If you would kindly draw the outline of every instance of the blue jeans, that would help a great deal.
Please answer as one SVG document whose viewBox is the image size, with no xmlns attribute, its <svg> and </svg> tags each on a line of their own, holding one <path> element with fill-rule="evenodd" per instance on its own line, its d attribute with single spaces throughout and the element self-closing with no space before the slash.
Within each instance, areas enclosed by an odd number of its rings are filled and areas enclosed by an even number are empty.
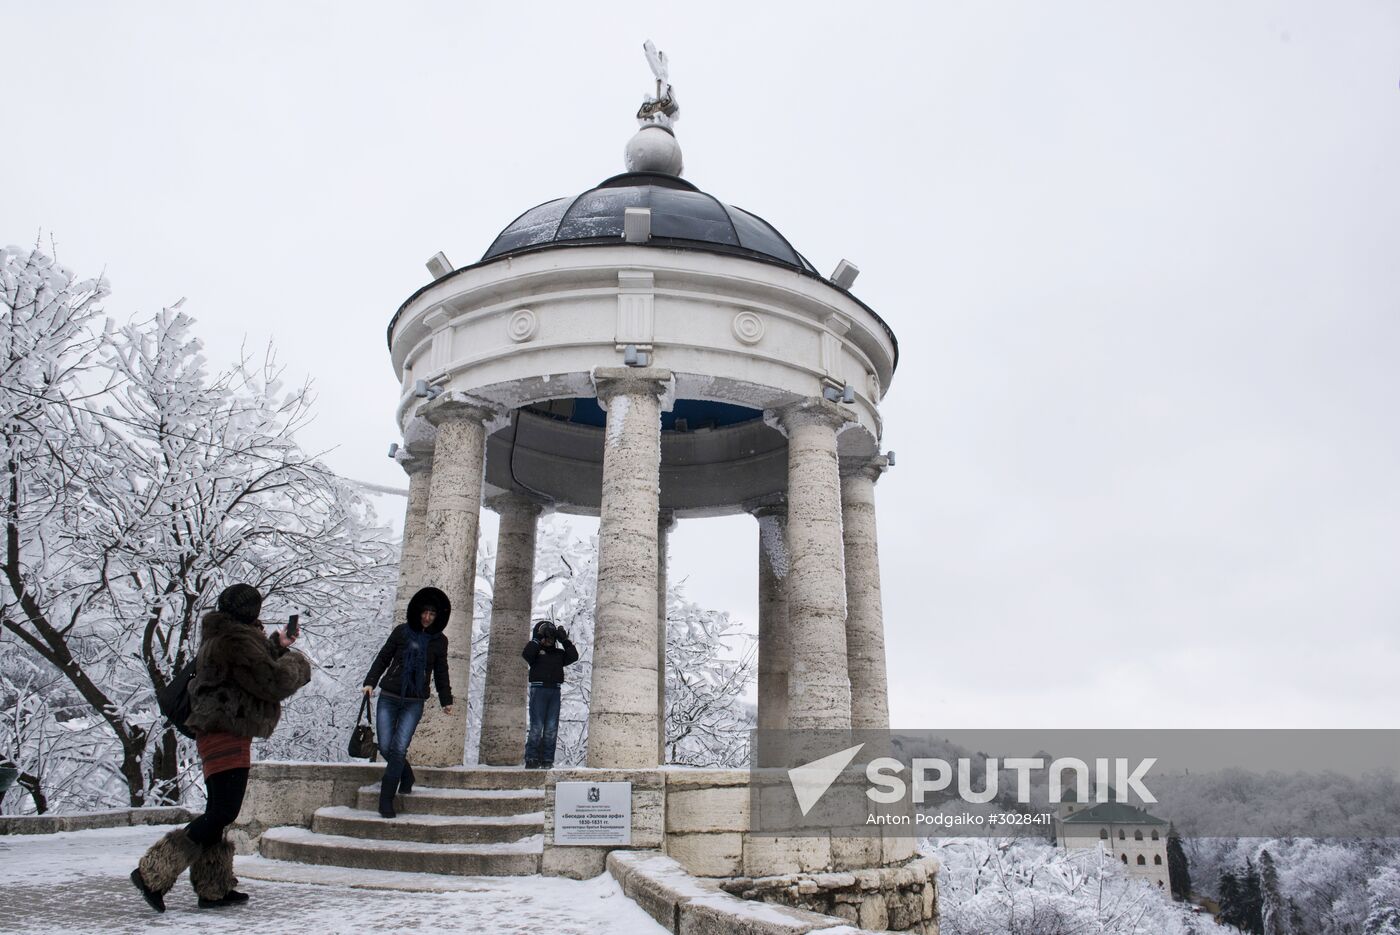
<svg viewBox="0 0 1400 935">
<path fill-rule="evenodd" d="M 381 786 L 381 808 L 392 803 L 393 797 L 397 794 L 401 781 L 411 787 L 414 780 L 411 768 L 407 763 L 406 755 L 414 733 L 423 713 L 424 701 L 420 699 L 408 699 L 386 694 L 380 691 L 376 711 L 379 750 L 387 763 Z"/>
<path fill-rule="evenodd" d="M 525 754 L 526 764 L 538 764 L 548 767 L 553 765 L 555 754 L 560 708 L 561 689 L 558 685 L 531 684 L 529 688 L 529 700 L 528 704 L 529 724 Z"/>
</svg>

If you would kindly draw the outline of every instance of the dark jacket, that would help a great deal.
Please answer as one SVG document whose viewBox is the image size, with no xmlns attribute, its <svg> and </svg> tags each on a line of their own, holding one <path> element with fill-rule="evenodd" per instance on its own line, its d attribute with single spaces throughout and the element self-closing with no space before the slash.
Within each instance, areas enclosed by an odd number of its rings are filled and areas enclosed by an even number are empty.
<svg viewBox="0 0 1400 935">
<path fill-rule="evenodd" d="M 548 685 L 560 685 L 565 680 L 564 667 L 576 662 L 579 657 L 578 651 L 572 642 L 564 637 L 553 647 L 545 647 L 539 640 L 533 639 L 525 646 L 522 655 L 529 665 L 528 682 L 538 682 Z"/>
<path fill-rule="evenodd" d="M 244 737 L 268 737 L 280 721 L 280 702 L 293 694 L 311 679 L 310 661 L 301 653 L 283 648 L 276 641 L 276 634 L 268 638 L 258 620 L 245 620 L 217 610 L 206 615 L 202 622 L 200 647 L 196 657 L 196 673 L 190 684 L 191 710 L 187 725 L 196 732 L 225 731 Z"/>
<path fill-rule="evenodd" d="M 448 664 L 448 639 L 443 633 L 451 614 L 451 603 L 442 591 L 436 588 L 426 587 L 417 591 L 409 602 L 406 621 L 393 629 L 373 662 L 363 684 L 372 687 L 377 684 L 382 692 L 397 696 L 402 695 L 404 653 L 407 647 L 410 630 L 419 631 L 418 621 L 423 607 L 429 604 L 436 606 L 437 616 L 429 631 L 425 676 L 420 693 L 409 696 L 426 700 L 430 693 L 430 683 L 435 681 L 440 703 L 445 708 L 453 703 Z"/>
</svg>

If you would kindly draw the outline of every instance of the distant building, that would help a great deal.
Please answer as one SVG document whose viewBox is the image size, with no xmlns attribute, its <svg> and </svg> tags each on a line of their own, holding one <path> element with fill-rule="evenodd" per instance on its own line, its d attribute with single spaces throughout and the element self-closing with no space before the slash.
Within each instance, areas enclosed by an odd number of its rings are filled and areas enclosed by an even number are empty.
<svg viewBox="0 0 1400 935">
<path fill-rule="evenodd" d="M 1165 890 L 1171 890 L 1167 853 L 1168 823 L 1138 807 L 1115 801 L 1100 803 L 1061 802 L 1057 812 L 1057 840 L 1066 850 L 1102 847 L 1123 863 L 1131 876 L 1148 881 Z M 1110 788 L 1110 799 L 1116 797 Z"/>
</svg>

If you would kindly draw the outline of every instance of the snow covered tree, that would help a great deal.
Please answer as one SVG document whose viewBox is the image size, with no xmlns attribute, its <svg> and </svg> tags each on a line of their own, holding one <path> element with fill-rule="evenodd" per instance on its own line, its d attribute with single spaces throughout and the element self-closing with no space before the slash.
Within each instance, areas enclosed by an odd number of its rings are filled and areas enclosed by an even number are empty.
<svg viewBox="0 0 1400 935">
<path fill-rule="evenodd" d="M 1182 845 L 1181 839 L 1173 823 L 1168 829 L 1167 844 L 1167 862 L 1172 896 L 1179 901 L 1190 901 L 1192 894 L 1192 890 L 1188 858 Z"/>
<path fill-rule="evenodd" d="M 0 409 L 3 415 L 4 473 L 1 479 L 5 530 L 1 627 L 30 653 L 60 672 L 88 708 L 105 721 L 123 750 L 119 769 L 135 804 L 144 800 L 145 783 L 141 765 L 148 729 L 130 722 L 123 712 L 124 698 L 104 687 L 101 638 L 89 640 L 83 626 L 86 611 L 100 600 L 99 571 L 73 552 L 98 520 L 88 478 L 103 471 L 103 431 L 93 412 L 79 401 L 89 399 L 88 386 L 103 390 L 100 353 L 104 338 L 91 328 L 110 289 L 104 279 L 80 280 L 42 252 L 7 246 L 0 254 Z M 30 751 L 18 744 L 7 753 L 33 778 L 44 772 L 37 764 L 24 762 Z"/>
<path fill-rule="evenodd" d="M 1260 935 L 1263 928 L 1263 898 L 1258 871 L 1251 859 L 1247 857 L 1243 872 L 1225 871 L 1220 878 L 1219 899 L 1222 920 L 1242 931 Z"/>
<path fill-rule="evenodd" d="M 50 801 L 86 800 L 108 779 L 108 740 L 102 728 L 81 715 L 86 706 L 72 693 L 62 675 L 9 638 L 0 633 L 0 749 L 11 752 L 0 757 L 0 764 L 20 769 L 17 785 L 10 798 L 12 812 L 20 810 L 19 796 L 28 795 L 35 813 L 47 813 Z M 50 768 L 59 764 L 70 764 L 70 768 Z"/>
<path fill-rule="evenodd" d="M 1218 886 L 1218 900 L 1221 920 L 1225 923 L 1242 929 L 1246 918 L 1242 898 L 1241 886 L 1236 874 L 1232 871 L 1227 870 L 1221 874 Z"/>
<path fill-rule="evenodd" d="M 1368 883 L 1368 912 L 1364 925 L 1364 935 L 1400 935 L 1400 863 L 1381 868 L 1380 872 Z"/>
<path fill-rule="evenodd" d="M 756 647 L 726 612 L 708 611 L 685 598 L 682 581 L 668 588 L 665 719 L 667 763 L 722 768 L 747 767 L 749 755 L 749 733 L 756 724 L 754 709 L 742 702 L 742 696 L 756 672 Z"/>
<path fill-rule="evenodd" d="M 1246 858 L 1245 870 L 1240 879 L 1242 916 L 1243 920 L 1242 929 L 1255 935 L 1263 935 L 1263 918 L 1264 898 L 1260 881 L 1259 869 L 1250 858 Z"/>
<path fill-rule="evenodd" d="M 1156 887 L 1135 879 L 1106 849 L 1068 850 L 1030 839 L 948 838 L 925 843 L 923 848 L 941 858 L 939 931 L 945 935 L 985 935 L 992 932 L 1019 935 L 1067 935 L 1092 932 L 1101 935 L 1180 935 L 1214 929 Z"/>
<path fill-rule="evenodd" d="M 1263 935 L 1290 935 L 1290 919 L 1288 906 L 1281 892 L 1277 870 L 1272 856 L 1266 848 L 1260 852 L 1258 867 L 1261 896 L 1260 922 Z"/>
<path fill-rule="evenodd" d="M 0 379 L 6 413 L 6 438 L 3 630 L 64 678 L 92 718 L 101 721 L 115 738 L 117 767 L 129 804 L 178 800 L 191 753 L 155 713 L 153 695 L 192 654 L 200 616 L 229 582 L 247 581 L 263 592 L 267 609 L 308 613 L 307 648 L 362 619 L 392 582 L 394 547 L 359 493 L 299 448 L 293 435 L 310 415 L 311 396 L 307 385 L 284 392 L 271 353 L 256 364 L 246 357 L 214 375 L 207 373 L 190 317 L 172 307 L 145 322 L 97 330 L 97 300 L 108 294 L 105 281 L 79 282 L 41 253 L 8 248 L 0 257 L 5 371 Z"/>
</svg>

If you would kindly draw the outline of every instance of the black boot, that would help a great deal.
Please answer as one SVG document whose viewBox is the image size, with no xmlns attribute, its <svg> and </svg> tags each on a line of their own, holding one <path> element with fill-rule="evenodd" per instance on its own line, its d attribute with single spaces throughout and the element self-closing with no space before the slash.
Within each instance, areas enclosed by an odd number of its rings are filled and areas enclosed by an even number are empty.
<svg viewBox="0 0 1400 935">
<path fill-rule="evenodd" d="M 168 832 L 149 848 L 139 861 L 137 869 L 130 874 L 131 881 L 152 908 L 159 912 L 166 911 L 163 899 L 179 876 L 201 853 L 201 847 L 189 837 L 185 828 L 181 827 Z"/>
<path fill-rule="evenodd" d="M 236 890 L 229 890 L 224 896 L 218 899 L 212 899 L 201 896 L 198 900 L 198 906 L 202 909 L 217 908 L 241 904 L 248 901 L 249 895 Z"/>
<path fill-rule="evenodd" d="M 161 892 L 151 889 L 145 882 L 138 867 L 130 873 L 130 879 L 134 886 L 140 891 L 148 905 L 157 912 L 164 913 L 166 909 Z"/>
<path fill-rule="evenodd" d="M 405 761 L 400 781 L 398 785 L 398 794 L 405 795 L 411 794 L 416 778 L 409 763 Z"/>
<path fill-rule="evenodd" d="M 382 780 L 378 806 L 378 811 L 381 817 L 388 819 L 396 818 L 396 812 L 394 806 L 395 791 L 398 783 L 386 777 Z"/>
</svg>

